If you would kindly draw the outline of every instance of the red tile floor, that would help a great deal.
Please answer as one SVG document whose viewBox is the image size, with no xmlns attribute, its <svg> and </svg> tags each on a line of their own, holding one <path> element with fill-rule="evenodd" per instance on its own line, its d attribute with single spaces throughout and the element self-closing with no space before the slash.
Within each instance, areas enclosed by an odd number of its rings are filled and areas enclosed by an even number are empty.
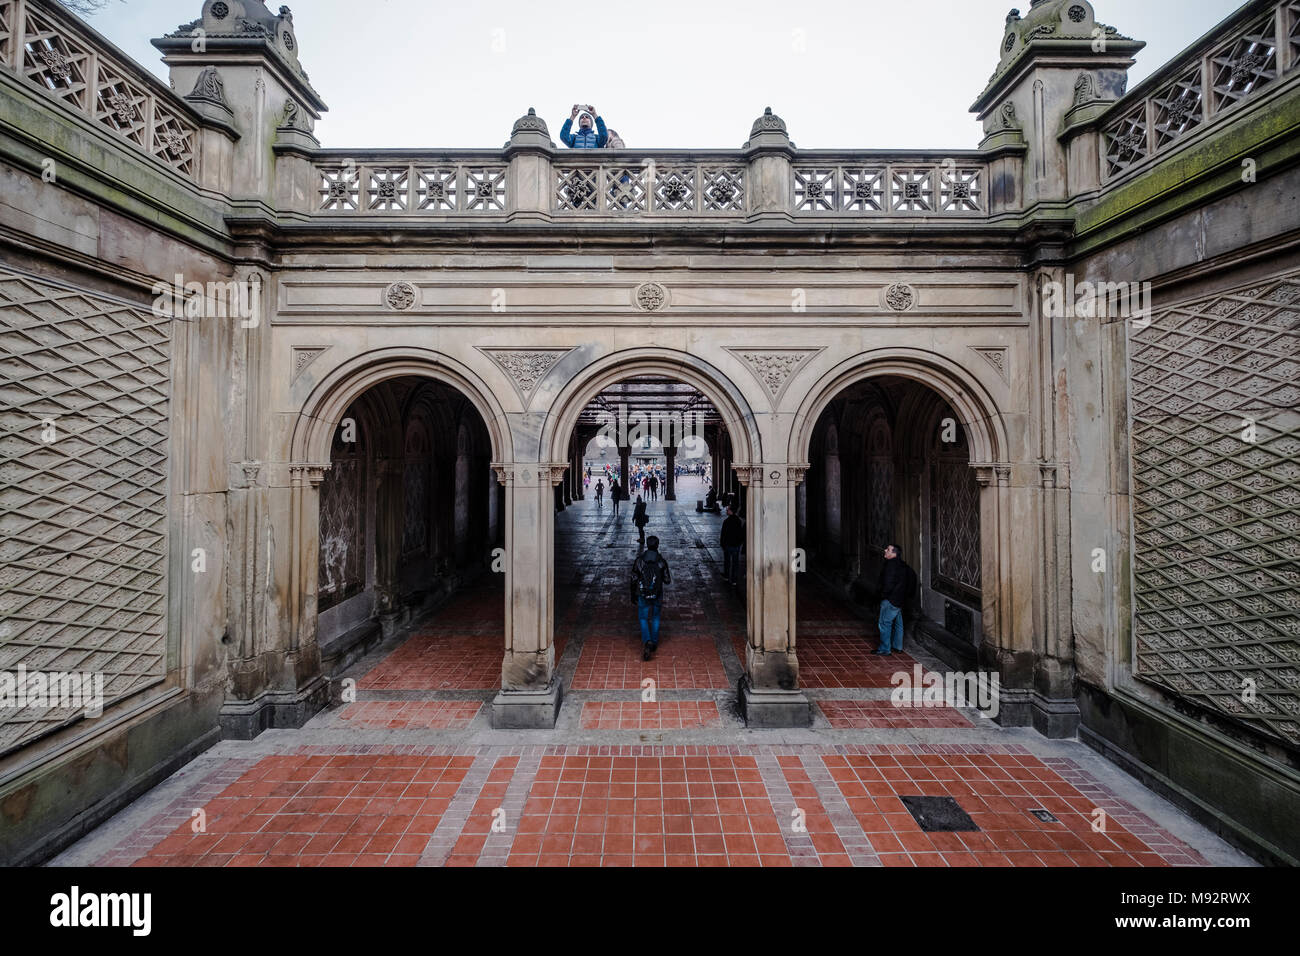
<svg viewBox="0 0 1300 956">
<path fill-rule="evenodd" d="M 950 708 L 895 708 L 887 700 L 893 674 L 918 662 L 911 654 L 876 658 L 870 622 L 811 579 L 799 581 L 799 676 L 826 720 L 787 743 L 781 732 L 746 731 L 735 712 L 734 693 L 744 665 L 745 597 L 719 582 L 716 516 L 696 514 L 688 485 L 677 506 L 652 505 L 651 519 L 674 573 L 656 659 L 643 663 L 626 574 L 637 540 L 629 522 L 580 502 L 556 519 L 556 661 L 566 694 L 555 731 L 488 731 L 479 716 L 501 686 L 503 602 L 499 577 L 456 595 L 396 645 L 386 645 L 353 667 L 358 699 L 318 715 L 305 728 L 247 742 L 224 741 L 133 808 L 129 824 L 115 822 L 83 841 L 80 862 L 138 866 L 367 865 L 1093 866 L 1198 865 L 1204 857 L 1089 772 L 1101 759 L 1079 744 L 1042 746 L 1043 756 L 1004 738 L 993 723 Z M 949 796 L 969 815 L 979 831 L 924 833 L 900 799 L 905 796 Z M 642 701 L 645 679 L 672 698 Z M 1031 810 L 1049 811 L 1059 822 L 1042 822 Z"/>
<path fill-rule="evenodd" d="M 1096 784 L 1067 758 L 1040 759 L 1017 747 L 882 745 L 832 748 L 740 746 L 478 748 L 477 754 L 457 754 L 448 748 L 403 748 L 414 752 L 330 753 L 311 748 L 256 760 L 220 791 L 201 799 L 207 778 L 197 780 L 163 813 L 96 862 L 150 866 L 336 866 L 483 865 L 489 842 L 498 840 L 495 862 L 511 865 L 626 866 L 636 865 L 835 866 L 858 863 L 912 866 L 1154 866 L 1204 864 L 1202 855 Z M 898 798 L 906 795 L 953 796 L 980 831 L 924 833 Z M 1059 822 L 1042 822 L 1030 810 L 1049 810 Z M 198 828 L 191 807 L 202 806 L 205 824 Z M 519 811 L 511 819 L 511 791 Z"/>
</svg>

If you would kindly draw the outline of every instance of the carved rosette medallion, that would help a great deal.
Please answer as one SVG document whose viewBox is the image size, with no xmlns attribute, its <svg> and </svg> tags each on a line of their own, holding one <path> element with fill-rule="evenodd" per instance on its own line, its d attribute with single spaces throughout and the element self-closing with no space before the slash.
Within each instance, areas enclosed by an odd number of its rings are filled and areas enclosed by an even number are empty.
<svg viewBox="0 0 1300 956">
<path fill-rule="evenodd" d="M 384 304 L 392 310 L 402 312 L 411 310 L 418 303 L 418 291 L 414 285 L 406 281 L 402 281 L 388 285 L 383 294 Z"/>
<path fill-rule="evenodd" d="M 636 287 L 634 294 L 634 302 L 640 310 L 648 312 L 655 312 L 663 310 L 668 304 L 668 292 L 664 286 L 656 282 L 648 282 Z"/>
<path fill-rule="evenodd" d="M 897 312 L 905 312 L 910 310 L 917 304 L 918 296 L 915 288 L 906 283 L 895 283 L 883 291 L 882 302 L 889 310 Z"/>
</svg>

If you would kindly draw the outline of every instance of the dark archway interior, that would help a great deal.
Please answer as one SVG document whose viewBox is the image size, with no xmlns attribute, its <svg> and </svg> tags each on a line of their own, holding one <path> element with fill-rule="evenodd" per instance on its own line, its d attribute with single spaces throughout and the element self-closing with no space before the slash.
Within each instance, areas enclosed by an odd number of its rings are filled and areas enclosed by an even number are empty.
<svg viewBox="0 0 1300 956">
<path fill-rule="evenodd" d="M 504 492 L 491 468 L 491 445 L 485 423 L 470 402 L 453 387 L 417 376 L 389 380 L 368 390 L 348 407 L 332 441 L 331 465 L 321 485 L 319 514 L 318 637 L 326 663 L 340 664 L 351 650 L 404 624 L 452 591 L 472 585 L 502 590 L 501 575 L 488 575 L 492 548 L 502 545 Z"/>
<path fill-rule="evenodd" d="M 819 582 L 848 597 L 868 615 L 879 603 L 879 579 L 885 545 L 895 543 L 920 580 L 920 600 L 908 610 L 909 626 L 965 657 L 973 654 L 982 633 L 982 581 L 979 486 L 971 466 L 968 437 L 956 414 L 941 397 L 926 386 L 897 377 L 879 377 L 848 388 L 825 409 L 815 426 L 810 451 L 811 468 L 797 498 L 797 541 L 807 552 L 810 571 Z"/>
</svg>

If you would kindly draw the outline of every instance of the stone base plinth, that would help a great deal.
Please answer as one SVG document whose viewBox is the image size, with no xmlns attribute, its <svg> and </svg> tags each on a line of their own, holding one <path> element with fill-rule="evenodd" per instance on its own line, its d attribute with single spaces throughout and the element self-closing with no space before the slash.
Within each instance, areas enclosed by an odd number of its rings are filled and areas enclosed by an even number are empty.
<svg viewBox="0 0 1300 956">
<path fill-rule="evenodd" d="M 492 728 L 497 729 L 554 729 L 562 697 L 562 684 L 556 679 L 547 690 L 541 691 L 501 691 L 492 702 Z"/>
<path fill-rule="evenodd" d="M 746 681 L 742 680 L 738 695 L 739 710 L 748 727 L 773 729 L 811 727 L 813 722 L 813 711 L 811 703 L 805 694 L 799 691 L 771 691 L 757 690 L 748 686 Z"/>
<path fill-rule="evenodd" d="M 224 738 L 246 740 L 255 738 L 264 730 L 271 728 L 299 728 L 329 703 L 329 683 L 319 677 L 297 692 L 266 692 L 251 700 L 228 700 L 219 711 L 219 722 Z"/>
</svg>

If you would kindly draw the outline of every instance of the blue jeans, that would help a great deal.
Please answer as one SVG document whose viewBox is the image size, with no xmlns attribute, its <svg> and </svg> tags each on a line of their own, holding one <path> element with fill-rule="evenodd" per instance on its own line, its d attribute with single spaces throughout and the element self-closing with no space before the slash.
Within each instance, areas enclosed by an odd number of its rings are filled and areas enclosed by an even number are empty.
<svg viewBox="0 0 1300 956">
<path fill-rule="evenodd" d="M 878 623 L 881 650 L 891 650 L 902 651 L 904 632 L 902 610 L 886 600 L 882 600 L 880 607 L 880 613 Z"/>
<path fill-rule="evenodd" d="M 732 584 L 736 583 L 738 577 L 741 572 L 741 546 L 723 547 L 724 557 L 724 565 L 723 576 Z"/>
<path fill-rule="evenodd" d="M 660 622 L 662 610 L 662 598 L 647 598 L 638 596 L 638 615 L 640 623 L 643 644 L 657 644 L 659 640 Z"/>
</svg>

